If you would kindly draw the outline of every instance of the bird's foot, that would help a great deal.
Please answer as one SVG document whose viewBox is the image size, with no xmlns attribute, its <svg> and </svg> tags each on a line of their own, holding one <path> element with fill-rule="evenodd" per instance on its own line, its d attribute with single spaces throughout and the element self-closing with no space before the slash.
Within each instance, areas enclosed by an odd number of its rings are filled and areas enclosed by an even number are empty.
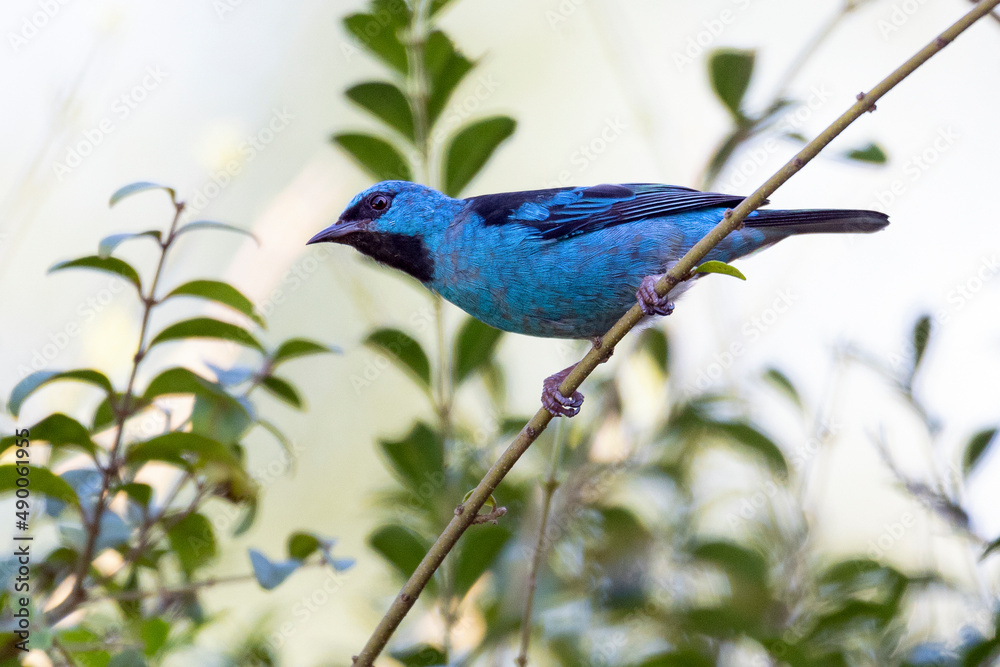
<svg viewBox="0 0 1000 667">
<path fill-rule="evenodd" d="M 550 376 L 543 383 L 543 390 L 541 396 L 541 401 L 544 408 L 554 416 L 572 417 L 579 413 L 584 397 L 579 391 L 574 391 L 570 397 L 564 396 L 559 390 L 560 385 L 575 367 L 576 364 Z"/>
<path fill-rule="evenodd" d="M 675 306 L 668 296 L 659 296 L 655 290 L 655 286 L 660 276 L 645 276 L 636 294 L 637 301 L 643 313 L 648 316 L 659 315 L 663 316 L 670 315 L 674 310 Z"/>
</svg>

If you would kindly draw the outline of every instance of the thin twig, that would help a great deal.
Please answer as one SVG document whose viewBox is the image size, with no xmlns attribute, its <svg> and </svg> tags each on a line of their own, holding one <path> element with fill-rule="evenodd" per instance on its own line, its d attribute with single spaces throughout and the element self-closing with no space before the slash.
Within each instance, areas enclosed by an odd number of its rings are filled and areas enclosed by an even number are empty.
<svg viewBox="0 0 1000 667">
<path fill-rule="evenodd" d="M 871 110 L 876 102 L 978 20 L 999 4 L 1000 0 L 982 0 L 976 7 L 923 48 L 858 100 L 842 115 L 751 195 L 726 214 L 713 230 L 696 244 L 656 284 L 656 293 L 662 297 L 685 279 L 703 258 L 731 232 L 741 227 L 744 220 L 781 186 L 800 170 L 853 122 Z M 370 667 L 414 604 L 427 583 L 471 523 L 477 513 L 516 462 L 552 420 L 552 415 L 541 407 L 486 474 L 464 503 L 464 511 L 457 513 L 430 549 L 397 596 L 362 650 L 354 659 L 354 665 Z M 613 349 L 644 316 L 637 303 L 603 336 L 600 347 L 593 347 L 562 383 L 558 390 L 564 395 L 571 395 L 606 357 L 609 349 Z"/>
<path fill-rule="evenodd" d="M 550 462 L 548 476 L 543 485 L 543 498 L 537 539 L 528 576 L 528 586 L 522 618 L 519 657 L 514 661 L 521 667 L 526 667 L 528 663 L 528 650 L 530 642 L 534 601 L 537 585 L 538 575 L 546 548 L 546 535 L 553 496 L 559 485 L 557 477 L 558 466 L 561 458 L 563 441 L 564 422 L 560 421 L 557 425 Z"/>
</svg>

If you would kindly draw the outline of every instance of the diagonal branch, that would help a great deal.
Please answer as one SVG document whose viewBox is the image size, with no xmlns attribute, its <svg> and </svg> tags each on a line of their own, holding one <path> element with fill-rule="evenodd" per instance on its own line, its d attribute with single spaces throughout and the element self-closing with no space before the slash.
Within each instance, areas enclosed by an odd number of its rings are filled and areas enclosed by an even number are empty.
<svg viewBox="0 0 1000 667">
<path fill-rule="evenodd" d="M 858 101 L 751 195 L 733 209 L 670 270 L 656 283 L 656 293 L 662 296 L 686 279 L 701 260 L 730 233 L 740 228 L 747 216 L 857 119 L 874 108 L 876 102 L 973 24 L 1000 4 L 1000 0 L 981 0 L 971 11 L 932 41 L 869 91 L 858 95 Z M 517 461 L 552 420 L 552 415 L 541 407 L 487 473 L 462 505 L 406 583 L 354 662 L 358 666 L 371 666 L 437 569 L 465 531 L 473 522 L 479 510 Z M 634 305 L 587 354 L 562 383 L 558 391 L 564 395 L 571 395 L 605 358 L 608 354 L 644 316 L 638 305 Z"/>
</svg>

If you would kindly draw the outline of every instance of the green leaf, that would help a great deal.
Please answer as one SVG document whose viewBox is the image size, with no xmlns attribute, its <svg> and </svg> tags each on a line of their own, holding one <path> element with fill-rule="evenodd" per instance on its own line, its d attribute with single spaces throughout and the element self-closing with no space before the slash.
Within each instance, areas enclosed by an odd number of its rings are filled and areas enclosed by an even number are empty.
<svg viewBox="0 0 1000 667">
<path fill-rule="evenodd" d="M 42 494 L 63 502 L 79 506 L 79 500 L 73 488 L 64 480 L 56 475 L 49 469 L 35 465 L 21 464 L 6 464 L 0 466 L 0 495 L 5 495 L 13 492 L 19 487 L 17 483 L 18 478 L 22 477 L 18 472 L 18 468 L 26 468 L 28 473 L 27 477 L 30 485 L 30 494 Z"/>
<path fill-rule="evenodd" d="M 222 386 L 186 368 L 178 367 L 165 369 L 150 382 L 142 396 L 145 401 L 151 401 L 161 396 L 180 394 L 188 394 L 225 397 L 229 395 Z"/>
<path fill-rule="evenodd" d="M 459 385 L 475 372 L 489 363 L 493 357 L 494 351 L 501 337 L 503 332 L 470 317 L 466 321 L 457 334 L 454 346 L 453 376 L 455 386 Z"/>
<path fill-rule="evenodd" d="M 53 449 L 68 446 L 74 446 L 79 447 L 93 456 L 97 454 L 97 445 L 92 441 L 88 429 L 76 420 L 62 413 L 55 413 L 46 417 L 28 429 L 32 443 L 41 442 L 48 442 Z M 12 435 L 0 439 L 0 455 L 22 438 Z"/>
<path fill-rule="evenodd" d="M 788 475 L 787 463 L 783 453 L 773 440 L 751 425 L 743 422 L 722 422 L 710 421 L 705 424 L 716 433 L 724 436 L 733 443 L 741 445 L 758 454 L 764 459 L 774 472 L 780 475 Z"/>
<path fill-rule="evenodd" d="M 123 492 L 130 498 L 143 507 L 147 507 L 152 499 L 153 495 L 152 487 L 147 484 L 131 482 L 123 484 L 117 488 L 117 491 Z"/>
<path fill-rule="evenodd" d="M 405 667 L 437 667 L 447 665 L 448 661 L 447 656 L 441 648 L 424 643 L 409 645 L 401 649 L 397 649 L 390 651 L 391 657 L 400 663 Z"/>
<path fill-rule="evenodd" d="M 700 265 L 693 270 L 694 273 L 714 273 L 728 275 L 745 281 L 746 277 L 736 268 L 729 264 L 722 262 L 713 260 L 704 263 Z"/>
<path fill-rule="evenodd" d="M 429 542 L 415 531 L 408 527 L 393 524 L 382 526 L 368 537 L 368 544 L 386 560 L 404 578 L 409 578 L 413 573 L 431 546 Z M 429 583 L 429 588 L 436 584 L 436 580 L 432 579 Z"/>
<path fill-rule="evenodd" d="M 865 146 L 851 150 L 845 153 L 845 157 L 852 160 L 874 164 L 885 164 L 888 159 L 886 154 L 882 148 L 876 143 L 870 143 Z"/>
<path fill-rule="evenodd" d="M 246 533 L 253 525 L 256 519 L 258 508 L 258 503 L 256 499 L 250 499 L 244 506 L 239 519 L 233 529 L 233 536 L 238 537 Z"/>
<path fill-rule="evenodd" d="M 401 74 L 406 75 L 408 71 L 408 60 L 405 48 L 397 36 L 397 31 L 401 25 L 396 20 L 380 21 L 377 17 L 370 14 L 360 13 L 347 16 L 343 22 L 347 31 L 354 36 L 370 51 Z M 389 18 L 395 18 L 389 13 Z"/>
<path fill-rule="evenodd" d="M 253 335 L 243 328 L 236 325 L 211 318 L 199 317 L 178 322 L 167 327 L 158 333 L 150 342 L 147 349 L 152 349 L 156 344 L 190 338 L 207 338 L 230 341 L 263 352 L 264 348 Z"/>
<path fill-rule="evenodd" d="M 665 374 L 669 374 L 669 345 L 667 336 L 665 332 L 658 328 L 649 328 L 642 331 L 638 338 L 637 347 L 649 353 L 660 370 Z"/>
<path fill-rule="evenodd" d="M 234 225 L 213 221 L 198 220 L 188 223 L 179 228 L 174 235 L 175 238 L 184 233 L 205 229 L 235 232 L 249 237 L 259 246 L 260 244 L 259 239 L 250 231 Z"/>
<path fill-rule="evenodd" d="M 285 340 L 270 357 L 272 367 L 276 367 L 280 363 L 296 358 L 313 354 L 334 353 L 340 354 L 343 351 L 333 346 L 328 346 L 311 340 L 296 338 Z"/>
<path fill-rule="evenodd" d="M 412 174 L 409 163 L 405 157 L 392 144 L 375 136 L 358 133 L 343 133 L 332 136 L 331 141 L 338 145 L 350 155 L 366 172 L 378 180 L 412 180 Z"/>
<path fill-rule="evenodd" d="M 444 483 L 444 446 L 440 435 L 423 422 L 418 422 L 404 439 L 397 441 L 379 440 L 380 449 L 387 459 L 393 472 L 403 484 L 418 492 L 422 486 L 425 490 L 422 495 L 426 495 L 427 484 L 440 489 Z"/>
<path fill-rule="evenodd" d="M 433 16 L 439 11 L 449 4 L 452 0 L 431 0 L 430 10 L 429 12 L 430 16 Z"/>
<path fill-rule="evenodd" d="M 776 388 L 783 393 L 799 407 L 803 407 L 800 395 L 792 382 L 786 375 L 776 368 L 769 368 L 762 377 Z"/>
<path fill-rule="evenodd" d="M 49 268 L 49 273 L 72 268 L 86 268 L 108 273 L 125 279 L 132 283 L 140 293 L 142 289 L 140 277 L 135 269 L 128 263 L 120 259 L 112 257 L 88 256 L 59 263 Z"/>
<path fill-rule="evenodd" d="M 147 667 L 148 663 L 138 649 L 132 648 L 125 648 L 113 657 L 107 665 L 107 667 Z"/>
<path fill-rule="evenodd" d="M 483 525 L 476 527 L 464 535 L 455 565 L 455 592 L 461 599 L 486 571 L 488 571 L 512 536 L 511 531 L 504 526 Z"/>
<path fill-rule="evenodd" d="M 13 416 L 17 417 L 24 401 L 36 391 L 45 385 L 55 381 L 70 380 L 87 383 L 102 389 L 105 393 L 110 395 L 114 391 L 110 381 L 104 374 L 92 369 L 82 369 L 62 372 L 45 370 L 35 372 L 21 380 L 13 389 L 8 404 L 8 410 Z"/>
<path fill-rule="evenodd" d="M 255 549 L 249 549 L 249 554 L 254 575 L 259 585 L 266 590 L 272 590 L 282 583 L 292 573 L 302 565 L 301 561 L 294 559 L 275 562 L 270 560 L 261 552 Z"/>
<path fill-rule="evenodd" d="M 427 102 L 428 123 L 433 126 L 440 116 L 454 91 L 463 78 L 473 69 L 474 64 L 455 49 L 454 44 L 443 32 L 435 30 L 428 37 L 424 50 L 425 64 L 430 91 Z"/>
<path fill-rule="evenodd" d="M 316 536 L 311 533 L 303 532 L 295 532 L 290 535 L 287 541 L 287 548 L 289 557 L 300 561 L 304 561 L 315 552 L 322 549 L 322 543 Z"/>
<path fill-rule="evenodd" d="M 163 301 L 172 297 L 187 296 L 205 299 L 224 305 L 248 317 L 261 327 L 265 327 L 264 320 L 259 316 L 250 300 L 234 287 L 224 282 L 213 280 L 195 280 L 183 284 L 175 288 L 164 297 Z"/>
<path fill-rule="evenodd" d="M 159 617 L 151 617 L 142 621 L 140 633 L 143 642 L 145 655 L 152 657 L 163 647 L 169 634 L 171 627 L 167 621 Z"/>
<path fill-rule="evenodd" d="M 154 239 L 159 243 L 161 239 L 161 232 L 158 230 L 149 230 L 144 232 L 134 233 L 122 233 L 110 235 L 104 238 L 99 242 L 98 255 L 100 258 L 105 259 L 111 256 L 115 248 L 123 242 L 131 239 L 145 237 L 150 237 Z"/>
<path fill-rule="evenodd" d="M 460 130 L 452 139 L 448 147 L 443 172 L 444 192 L 451 196 L 457 196 L 480 171 L 501 143 L 513 134 L 517 123 L 511 118 L 503 116 L 496 116 L 475 122 Z"/>
<path fill-rule="evenodd" d="M 96 433 L 114 424 L 116 420 L 116 416 L 113 406 L 128 406 L 128 412 L 132 414 L 149 406 L 149 402 L 138 396 L 133 395 L 128 399 L 122 394 L 117 392 L 104 398 L 98 405 L 94 412 L 91 427 L 91 432 Z"/>
<path fill-rule="evenodd" d="M 238 400 L 233 397 L 203 394 L 196 396 L 191 415 L 191 432 L 228 444 L 233 444 L 239 442 L 253 424 L 253 420 L 246 407 Z"/>
<path fill-rule="evenodd" d="M 986 546 L 980 558 L 981 560 L 986 558 L 994 552 L 1000 550 L 1000 536 Z"/>
<path fill-rule="evenodd" d="M 930 316 L 924 315 L 917 320 L 914 326 L 911 338 L 914 358 L 912 374 L 916 373 L 923 358 L 932 332 L 932 322 Z"/>
<path fill-rule="evenodd" d="M 126 464 L 134 466 L 153 461 L 161 461 L 187 468 L 192 460 L 196 468 L 208 463 L 219 463 L 226 467 L 242 471 L 242 465 L 230 448 L 220 442 L 195 433 L 185 432 L 170 432 L 145 441 L 132 444 L 128 449 L 125 456 Z"/>
<path fill-rule="evenodd" d="M 429 391 L 430 385 L 430 364 L 427 356 L 418 342 L 402 331 L 397 329 L 386 328 L 375 331 L 366 338 L 364 344 L 385 354 L 391 360 L 413 377 L 422 388 Z"/>
<path fill-rule="evenodd" d="M 299 410 L 303 409 L 303 402 L 296 389 L 290 383 L 283 379 L 275 376 L 268 376 L 262 380 L 262 386 L 266 389 L 273 395 Z"/>
<path fill-rule="evenodd" d="M 176 193 L 173 188 L 150 182 L 135 182 L 124 186 L 115 191 L 111 196 L 109 202 L 109 207 L 112 207 L 125 198 L 138 193 L 154 189 L 158 189 L 166 191 L 170 196 L 172 201 L 176 203 Z"/>
<path fill-rule="evenodd" d="M 711 540 L 694 545 L 690 552 L 692 557 L 699 560 L 710 562 L 722 568 L 731 576 L 762 585 L 766 583 L 767 575 L 767 564 L 764 558 L 758 552 L 732 542 Z"/>
<path fill-rule="evenodd" d="M 989 446 L 997 440 L 998 428 L 990 428 L 978 432 L 970 439 L 965 448 L 963 456 L 963 475 L 967 477 L 982 459 L 988 450 Z"/>
<path fill-rule="evenodd" d="M 755 61 L 755 50 L 719 49 L 711 53 L 709 57 L 709 71 L 711 84 L 716 94 L 734 117 L 738 123 L 744 123 L 745 115 L 741 110 L 742 101 L 747 90 L 753 73 Z"/>
<path fill-rule="evenodd" d="M 167 531 L 170 544 L 174 553 L 177 557 L 186 579 L 190 579 L 192 574 L 215 558 L 217 552 L 216 541 L 211 523 L 205 516 L 199 513 L 192 513 L 174 524 Z"/>
<path fill-rule="evenodd" d="M 407 99 L 403 92 L 393 84 L 385 82 L 367 82 L 350 87 L 344 94 L 354 102 L 412 141 L 415 137 L 413 116 Z"/>
</svg>

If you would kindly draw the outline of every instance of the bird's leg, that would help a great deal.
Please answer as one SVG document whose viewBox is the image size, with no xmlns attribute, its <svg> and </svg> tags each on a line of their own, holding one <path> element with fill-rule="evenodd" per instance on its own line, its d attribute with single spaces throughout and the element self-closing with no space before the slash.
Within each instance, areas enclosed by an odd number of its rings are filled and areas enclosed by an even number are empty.
<svg viewBox="0 0 1000 667">
<path fill-rule="evenodd" d="M 561 384 L 577 365 L 573 365 L 548 377 L 543 383 L 543 391 L 541 397 L 542 405 L 554 416 L 572 417 L 579 413 L 584 397 L 579 391 L 574 391 L 570 397 L 566 397 L 558 390 Z M 591 340 L 594 349 L 600 350 L 602 346 L 601 338 L 595 338 Z M 599 363 L 605 363 L 612 355 L 615 349 L 611 348 L 603 357 Z"/>
<path fill-rule="evenodd" d="M 660 297 L 655 290 L 655 286 L 661 276 L 652 275 L 644 277 L 636 294 L 637 301 L 643 313 L 648 316 L 657 315 L 665 316 L 671 314 L 675 307 L 674 303 L 670 300 L 669 295 Z"/>
</svg>

